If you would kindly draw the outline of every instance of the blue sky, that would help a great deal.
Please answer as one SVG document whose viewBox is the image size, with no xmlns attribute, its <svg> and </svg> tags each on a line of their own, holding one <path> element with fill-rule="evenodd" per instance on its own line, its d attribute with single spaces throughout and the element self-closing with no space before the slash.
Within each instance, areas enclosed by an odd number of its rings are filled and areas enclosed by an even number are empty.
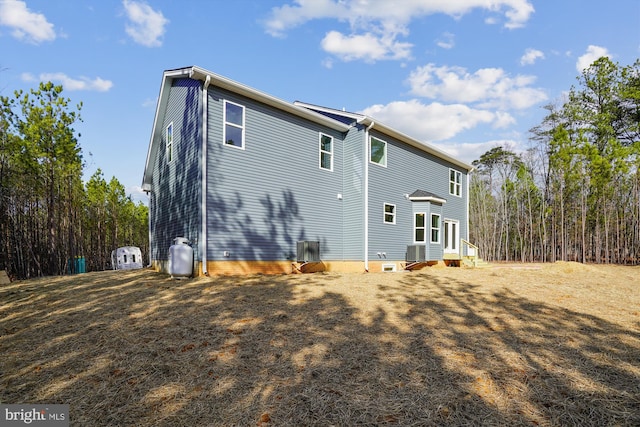
<svg viewBox="0 0 640 427">
<path fill-rule="evenodd" d="M 196 65 L 288 101 L 300 101 L 362 113 L 470 162 L 499 144 L 520 152 L 528 147 L 528 130 L 544 118 L 543 105 L 559 102 L 585 66 L 602 55 L 628 66 L 640 57 L 640 0 L 395 0 L 145 0 L 0 0 L 0 94 L 8 96 L 18 89 L 28 90 L 47 80 L 64 85 L 64 93 L 74 103 L 83 102 L 83 122 L 76 125 L 86 164 L 85 179 L 101 167 L 107 180 L 116 175 L 135 200 L 147 200 L 140 187 L 163 70 Z"/>
</svg>

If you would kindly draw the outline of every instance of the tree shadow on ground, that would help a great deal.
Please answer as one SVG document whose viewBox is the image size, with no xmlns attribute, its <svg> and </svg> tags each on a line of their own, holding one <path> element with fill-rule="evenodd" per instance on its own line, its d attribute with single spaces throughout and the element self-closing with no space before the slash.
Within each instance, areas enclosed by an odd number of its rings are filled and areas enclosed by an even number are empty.
<svg viewBox="0 0 640 427">
<path fill-rule="evenodd" d="M 1 403 L 70 403 L 72 425 L 154 426 L 265 425 L 631 425 L 640 424 L 640 333 L 601 319 L 530 300 L 501 289 L 492 293 L 462 281 L 447 281 L 424 274 L 384 275 L 322 275 L 218 277 L 177 281 L 146 271 L 106 272 L 12 284 L 0 290 Z"/>
</svg>

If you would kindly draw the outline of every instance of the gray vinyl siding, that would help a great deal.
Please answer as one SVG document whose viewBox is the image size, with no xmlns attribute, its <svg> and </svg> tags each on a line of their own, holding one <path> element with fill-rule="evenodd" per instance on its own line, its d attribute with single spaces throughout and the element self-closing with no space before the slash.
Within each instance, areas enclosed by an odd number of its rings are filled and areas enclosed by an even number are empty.
<svg viewBox="0 0 640 427">
<path fill-rule="evenodd" d="M 343 205 L 344 209 L 343 218 L 344 225 L 343 242 L 343 260 L 363 260 L 364 254 L 364 182 L 364 169 L 367 165 L 363 162 L 367 155 L 366 146 L 364 142 L 364 129 L 359 125 L 350 130 L 345 138 L 343 161 L 344 166 L 343 183 Z"/>
<path fill-rule="evenodd" d="M 173 80 L 168 100 L 168 104 L 165 116 L 159 119 L 163 129 L 162 136 L 153 173 L 152 193 L 150 199 L 150 220 L 153 225 L 151 232 L 151 260 L 167 260 L 169 247 L 175 237 L 186 237 L 196 244 L 200 231 L 200 222 L 201 178 L 199 165 L 201 148 L 200 103 L 201 83 L 190 79 Z M 171 162 L 167 162 L 166 141 L 166 127 L 173 121 L 173 158 Z M 199 260 L 198 245 L 194 244 L 194 256 Z"/>
<path fill-rule="evenodd" d="M 341 133 L 211 85 L 208 90 L 207 215 L 208 234 L 207 255 L 208 260 L 262 260 L 266 261 L 295 259 L 297 240 L 320 241 L 321 258 L 325 260 L 342 258 L 343 205 L 337 194 L 343 194 L 342 179 L 343 138 Z M 223 117 L 224 99 L 245 107 L 245 138 L 244 149 L 223 145 Z M 333 136 L 333 171 L 319 169 L 319 132 Z M 227 250 L 229 257 L 223 256 Z"/>
<path fill-rule="evenodd" d="M 446 218 L 460 220 L 460 235 L 463 239 L 466 235 L 466 171 L 454 167 L 441 159 L 382 134 L 373 129 L 371 135 L 387 142 L 387 168 L 369 162 L 369 260 L 379 260 L 378 253 L 386 253 L 386 259 L 404 259 L 407 245 L 412 245 L 414 228 L 413 215 L 417 208 L 411 204 L 419 203 L 408 200 L 405 196 L 417 190 L 425 190 L 447 200 L 441 208 L 441 226 Z M 460 171 L 462 175 L 462 198 L 449 194 L 449 167 Z M 432 260 L 442 260 L 443 232 L 441 228 L 441 242 L 438 246 L 429 244 L 429 229 L 427 229 L 427 257 Z M 396 204 L 396 224 L 384 224 L 383 219 L 384 203 Z M 430 225 L 430 210 L 418 210 L 427 213 L 427 225 Z"/>
</svg>

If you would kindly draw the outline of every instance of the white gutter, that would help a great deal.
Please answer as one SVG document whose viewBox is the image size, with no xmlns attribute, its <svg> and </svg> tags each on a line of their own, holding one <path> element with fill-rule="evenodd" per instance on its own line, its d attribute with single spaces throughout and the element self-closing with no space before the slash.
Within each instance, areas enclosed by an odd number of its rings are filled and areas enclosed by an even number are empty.
<svg viewBox="0 0 640 427">
<path fill-rule="evenodd" d="M 369 130 L 374 126 L 375 122 L 371 121 L 368 127 L 365 128 L 365 145 L 364 168 L 364 184 L 365 188 L 364 193 L 364 215 L 365 213 L 364 222 L 364 263 L 365 271 L 369 273 L 369 260 L 368 256 L 369 244 L 369 154 Z"/>
<path fill-rule="evenodd" d="M 413 201 L 424 201 L 433 202 L 441 204 L 445 204 L 446 203 L 446 199 L 444 199 L 436 197 L 428 196 L 430 197 L 409 197 L 408 200 Z"/>
<path fill-rule="evenodd" d="M 201 251 L 202 274 L 208 277 L 207 262 L 207 251 L 208 247 L 207 240 L 207 172 L 208 168 L 207 159 L 207 137 L 208 103 L 208 87 L 210 83 L 211 76 L 207 75 L 204 81 L 202 93 L 203 93 L 202 104 L 203 108 L 202 117 L 202 157 L 201 166 L 202 170 L 201 189 L 202 194 L 201 207 L 201 239 L 200 237 Z"/>
</svg>

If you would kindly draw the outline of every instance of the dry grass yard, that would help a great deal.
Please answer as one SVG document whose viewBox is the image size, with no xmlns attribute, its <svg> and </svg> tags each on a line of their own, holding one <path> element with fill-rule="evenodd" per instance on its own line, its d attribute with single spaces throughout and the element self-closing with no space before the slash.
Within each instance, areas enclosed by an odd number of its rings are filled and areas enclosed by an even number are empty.
<svg viewBox="0 0 640 427">
<path fill-rule="evenodd" d="M 458 425 L 623 426 L 640 425 L 640 267 L 604 266 L 558 263 L 546 265 L 498 265 L 488 269 L 433 268 L 411 273 L 351 274 L 216 277 L 177 281 L 152 271 L 104 272 L 17 282 L 0 286 L 0 403 L 69 403 L 72 426 L 257 426 Z"/>
</svg>

